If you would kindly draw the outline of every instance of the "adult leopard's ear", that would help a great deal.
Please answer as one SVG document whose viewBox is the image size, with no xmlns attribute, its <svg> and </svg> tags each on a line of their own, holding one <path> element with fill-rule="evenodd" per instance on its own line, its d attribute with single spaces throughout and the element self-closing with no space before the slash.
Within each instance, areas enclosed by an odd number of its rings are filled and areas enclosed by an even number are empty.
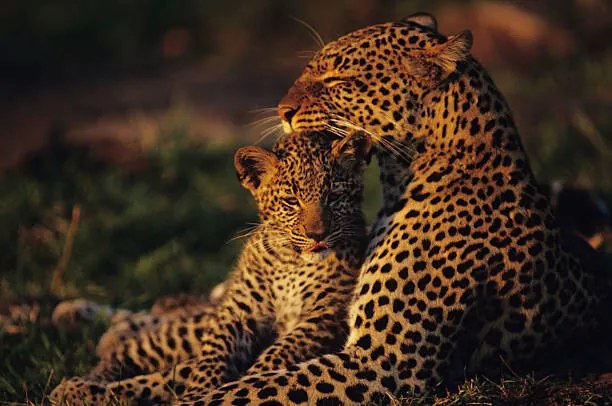
<svg viewBox="0 0 612 406">
<path fill-rule="evenodd" d="M 420 12 L 411 15 L 403 19 L 403 21 L 415 23 L 422 26 L 427 28 L 437 33 L 437 22 L 434 16 L 428 13 Z"/>
<path fill-rule="evenodd" d="M 458 34 L 449 36 L 445 42 L 440 43 L 428 48 L 410 50 L 407 62 L 409 73 L 422 79 L 436 84 L 447 78 L 451 74 L 456 71 L 460 63 L 465 61 L 469 58 L 473 40 L 472 34 L 468 29 Z"/>
<path fill-rule="evenodd" d="M 278 158 L 271 152 L 259 147 L 253 146 L 246 146 L 237 150 L 234 156 L 234 165 L 237 171 L 238 178 L 243 186 L 254 193 L 271 173 L 278 163 Z"/>
<path fill-rule="evenodd" d="M 338 161 L 342 167 L 356 171 L 361 171 L 370 163 L 372 150 L 372 142 L 370 136 L 363 132 L 355 132 L 339 140 L 335 141 L 332 146 L 332 157 Z"/>
<path fill-rule="evenodd" d="M 449 36 L 446 42 L 438 46 L 438 54 L 435 59 L 435 63 L 439 64 L 445 72 L 450 73 L 456 69 L 458 63 L 464 61 L 469 57 L 471 48 L 473 44 L 473 37 L 471 31 L 466 30 L 456 35 Z"/>
</svg>

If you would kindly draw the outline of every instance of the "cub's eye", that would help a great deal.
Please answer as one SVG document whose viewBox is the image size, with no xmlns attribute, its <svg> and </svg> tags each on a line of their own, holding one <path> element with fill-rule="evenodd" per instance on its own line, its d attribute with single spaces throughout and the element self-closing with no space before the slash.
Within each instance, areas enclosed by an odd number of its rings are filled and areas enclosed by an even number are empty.
<svg viewBox="0 0 612 406">
<path fill-rule="evenodd" d="M 298 199 L 294 197 L 283 197 L 285 198 L 281 198 L 282 203 L 288 206 L 297 206 L 299 203 Z"/>
</svg>

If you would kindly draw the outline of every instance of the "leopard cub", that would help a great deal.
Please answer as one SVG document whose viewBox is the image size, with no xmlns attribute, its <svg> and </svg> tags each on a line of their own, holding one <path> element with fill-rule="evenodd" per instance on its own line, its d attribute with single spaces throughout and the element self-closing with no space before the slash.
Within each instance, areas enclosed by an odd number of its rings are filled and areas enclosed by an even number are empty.
<svg viewBox="0 0 612 406">
<path fill-rule="evenodd" d="M 109 400 L 166 402 L 178 395 L 183 401 L 190 401 L 191 394 L 213 389 L 242 375 L 281 369 L 322 354 L 341 348 L 346 338 L 346 324 L 347 310 L 362 260 L 366 241 L 365 223 L 361 210 L 363 187 L 361 176 L 370 156 L 370 138 L 358 133 L 342 139 L 334 139 L 328 134 L 301 135 L 289 134 L 279 140 L 272 151 L 253 146 L 243 147 L 236 152 L 234 161 L 241 184 L 252 193 L 257 205 L 261 222 L 250 234 L 228 283 L 227 293 L 213 315 L 205 318 L 181 320 L 176 327 L 160 329 L 165 332 L 154 338 L 149 331 L 145 345 L 136 338 L 122 356 L 126 365 L 141 366 L 141 374 L 111 382 L 74 378 L 63 382 L 52 394 L 53 399 L 69 402 L 103 402 Z M 193 356 L 161 371 L 154 368 L 167 358 L 171 360 L 183 341 L 180 331 L 194 331 L 199 340 L 197 349 L 192 349 Z"/>
</svg>

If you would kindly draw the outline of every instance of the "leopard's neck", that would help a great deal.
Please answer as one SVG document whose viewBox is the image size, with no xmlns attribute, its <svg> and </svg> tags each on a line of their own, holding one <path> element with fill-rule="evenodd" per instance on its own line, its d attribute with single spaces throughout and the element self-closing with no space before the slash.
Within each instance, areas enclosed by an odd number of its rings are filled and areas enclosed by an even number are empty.
<svg viewBox="0 0 612 406">
<path fill-rule="evenodd" d="M 378 154 L 383 192 L 384 207 L 382 214 L 392 212 L 403 199 L 411 199 L 410 185 L 416 178 L 431 185 L 460 176 L 501 176 L 510 181 L 535 183 L 508 104 L 484 70 L 477 62 L 473 62 L 463 73 L 434 91 L 423 94 L 417 104 L 422 113 L 417 121 L 409 126 L 409 131 L 393 134 L 395 139 L 415 152 L 410 162 L 404 162 L 395 155 L 383 151 Z"/>
</svg>

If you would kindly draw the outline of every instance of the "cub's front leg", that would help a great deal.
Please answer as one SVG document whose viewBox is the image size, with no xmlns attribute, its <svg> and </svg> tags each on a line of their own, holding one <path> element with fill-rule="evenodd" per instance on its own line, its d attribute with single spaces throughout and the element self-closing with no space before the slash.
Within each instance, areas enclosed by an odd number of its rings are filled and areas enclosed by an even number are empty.
<svg viewBox="0 0 612 406">
<path fill-rule="evenodd" d="M 347 326 L 345 322 L 344 312 L 336 307 L 324 304 L 318 307 L 317 311 L 309 314 L 290 331 L 281 336 L 258 356 L 255 362 L 248 370 L 246 376 L 280 369 L 284 369 L 320 355 L 340 350 L 346 339 Z"/>
<path fill-rule="evenodd" d="M 217 318 L 218 323 L 205 328 L 200 336 L 201 346 L 186 384 L 187 388 L 181 400 L 195 400 L 201 397 L 201 393 L 207 393 L 226 382 L 236 379 L 253 361 L 260 339 L 262 320 L 254 316 L 250 309 L 246 310 L 247 305 L 238 298 L 233 298 L 221 306 Z"/>
</svg>

